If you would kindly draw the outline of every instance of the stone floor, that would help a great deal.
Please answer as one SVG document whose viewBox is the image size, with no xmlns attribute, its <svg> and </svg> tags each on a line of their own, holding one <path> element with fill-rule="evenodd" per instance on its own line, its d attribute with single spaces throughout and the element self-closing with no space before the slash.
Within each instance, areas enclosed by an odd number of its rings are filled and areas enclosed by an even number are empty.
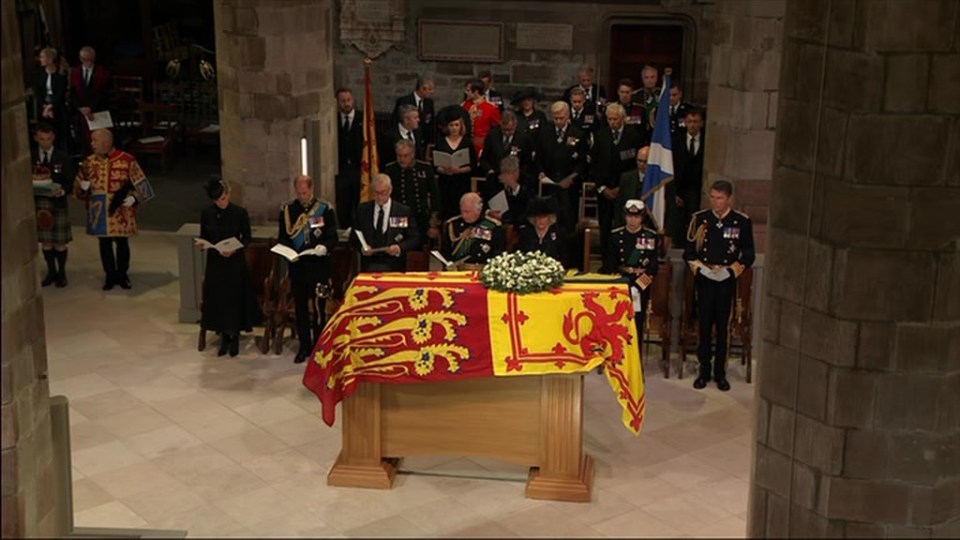
<svg viewBox="0 0 960 540">
<path fill-rule="evenodd" d="M 103 292 L 95 242 L 77 228 L 70 253 L 68 288 L 43 288 L 51 394 L 70 398 L 76 526 L 186 529 L 190 536 L 274 536 L 543 537 L 744 536 L 750 466 L 753 387 L 744 383 L 739 367 L 731 373 L 732 391 L 724 394 L 712 387 L 699 393 L 690 387 L 691 379 L 663 379 L 648 361 L 648 413 L 642 434 L 634 437 L 620 423 L 619 407 L 604 378 L 591 373 L 586 382 L 585 447 L 596 460 L 597 476 L 592 504 L 533 501 L 523 498 L 523 469 L 483 459 L 443 458 L 408 460 L 392 491 L 327 488 L 324 477 L 339 450 L 339 427 L 327 428 L 318 417 L 320 403 L 301 385 L 302 366 L 294 365 L 290 348 L 281 356 L 258 354 L 250 337 L 244 338 L 240 357 L 217 357 L 215 336 L 204 352 L 196 351 L 197 326 L 177 323 L 178 291 L 175 240 L 169 232 L 146 232 L 132 241 L 132 290 Z"/>
</svg>

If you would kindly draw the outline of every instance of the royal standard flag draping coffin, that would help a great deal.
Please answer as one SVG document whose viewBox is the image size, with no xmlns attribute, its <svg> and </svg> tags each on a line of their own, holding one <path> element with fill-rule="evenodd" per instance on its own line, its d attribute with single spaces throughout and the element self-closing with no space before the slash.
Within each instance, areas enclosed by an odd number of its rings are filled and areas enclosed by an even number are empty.
<svg viewBox="0 0 960 540">
<path fill-rule="evenodd" d="M 304 384 L 320 398 L 325 423 L 334 424 L 336 404 L 349 396 L 360 383 L 410 383 L 483 377 L 585 373 L 603 364 L 609 381 L 623 408 L 623 424 L 637 434 L 644 418 L 644 386 L 632 306 L 627 286 L 613 281 L 594 283 L 568 283 L 553 291 L 526 295 L 506 294 L 485 289 L 474 272 L 447 272 L 443 273 L 360 274 L 347 292 L 344 303 L 325 327 L 304 375 Z"/>
</svg>

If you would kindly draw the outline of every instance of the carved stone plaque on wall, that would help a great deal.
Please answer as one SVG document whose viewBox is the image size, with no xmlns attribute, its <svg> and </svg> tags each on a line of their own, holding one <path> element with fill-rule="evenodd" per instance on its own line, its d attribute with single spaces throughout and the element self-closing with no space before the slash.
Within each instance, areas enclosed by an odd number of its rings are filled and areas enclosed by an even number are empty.
<svg viewBox="0 0 960 540">
<path fill-rule="evenodd" d="M 517 23 L 516 30 L 517 49 L 531 49 L 548 50 L 569 51 L 573 49 L 573 25 L 569 24 L 523 23 Z"/>
<path fill-rule="evenodd" d="M 503 22 L 472 22 L 445 20 L 433 20 L 419 19 L 418 56 L 420 60 L 458 61 L 469 62 L 503 62 Z"/>
<path fill-rule="evenodd" d="M 384 54 L 392 46 L 402 44 L 405 38 L 406 0 L 341 0 L 340 9 L 340 38 L 342 43 L 352 45 L 372 59 Z"/>
</svg>

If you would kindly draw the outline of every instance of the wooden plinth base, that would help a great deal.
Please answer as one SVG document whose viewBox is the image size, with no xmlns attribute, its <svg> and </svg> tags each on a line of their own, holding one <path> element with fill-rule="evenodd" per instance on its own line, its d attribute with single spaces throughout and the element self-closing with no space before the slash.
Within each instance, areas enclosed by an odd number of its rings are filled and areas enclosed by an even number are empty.
<svg viewBox="0 0 960 540">
<path fill-rule="evenodd" d="M 355 487 L 377 489 L 391 489 L 396 474 L 399 460 L 394 458 L 383 459 L 379 464 L 369 465 L 354 465 L 344 463 L 344 458 L 342 452 L 330 470 L 327 477 L 327 485 L 341 487 Z"/>
<path fill-rule="evenodd" d="M 535 467 L 531 469 L 526 487 L 525 496 L 532 499 L 540 499 L 573 502 L 591 502 L 594 474 L 594 466 L 592 457 L 584 454 L 581 463 L 579 474 L 575 477 L 552 477 L 541 473 L 540 469 Z"/>
</svg>

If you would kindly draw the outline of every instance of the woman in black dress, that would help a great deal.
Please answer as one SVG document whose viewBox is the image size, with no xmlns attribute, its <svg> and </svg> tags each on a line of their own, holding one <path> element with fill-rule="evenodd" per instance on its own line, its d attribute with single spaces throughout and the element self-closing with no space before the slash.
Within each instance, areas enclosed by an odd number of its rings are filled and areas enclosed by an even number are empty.
<svg viewBox="0 0 960 540">
<path fill-rule="evenodd" d="M 245 256 L 239 249 L 222 252 L 210 247 L 207 251 L 206 269 L 203 283 L 202 324 L 205 329 L 220 332 L 221 338 L 218 356 L 222 356 L 229 351 L 230 357 L 239 354 L 239 331 L 248 331 L 261 322 L 262 315 L 256 301 L 253 285 Z M 207 193 L 214 203 L 202 211 L 200 238 L 213 244 L 234 237 L 246 246 L 251 242 L 251 229 L 248 215 L 245 209 L 230 202 L 230 187 L 221 180 L 211 180 L 207 187 Z"/>
<path fill-rule="evenodd" d="M 460 198 L 471 190 L 471 174 L 477 163 L 477 156 L 471 139 L 466 134 L 462 118 L 452 117 L 441 129 L 445 136 L 439 138 L 433 151 L 452 154 L 462 149 L 468 149 L 470 164 L 455 168 L 437 167 L 437 180 L 440 189 L 442 202 L 441 215 L 444 220 L 459 215 Z"/>
<path fill-rule="evenodd" d="M 530 224 L 519 228 L 518 252 L 529 252 L 540 251 L 556 260 L 565 266 L 569 266 L 565 246 L 565 240 L 562 227 L 556 222 L 556 211 L 553 199 L 545 197 L 538 197 L 529 201 L 527 208 L 527 214 Z"/>
<path fill-rule="evenodd" d="M 69 138 L 69 127 L 67 115 L 67 93 L 68 81 L 66 76 L 61 70 L 59 55 L 56 49 L 48 48 L 42 50 L 38 57 L 40 68 L 37 73 L 34 83 L 34 98 L 37 108 L 37 119 L 50 124 L 56 128 L 55 146 L 59 149 L 67 150 Z"/>
</svg>

